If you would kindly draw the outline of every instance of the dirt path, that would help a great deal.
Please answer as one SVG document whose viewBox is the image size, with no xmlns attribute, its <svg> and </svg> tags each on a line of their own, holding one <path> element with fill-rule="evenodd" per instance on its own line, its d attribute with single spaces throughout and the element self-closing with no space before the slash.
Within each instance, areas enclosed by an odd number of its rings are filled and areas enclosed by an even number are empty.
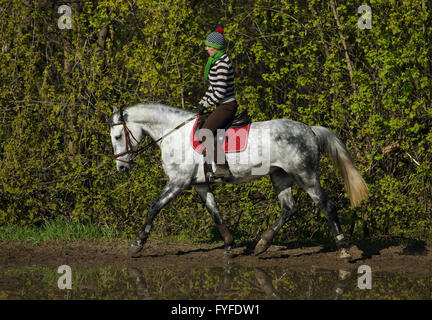
<svg viewBox="0 0 432 320">
<path fill-rule="evenodd" d="M 73 268 L 88 268 L 105 266 L 146 267 L 183 267 L 190 268 L 220 266 L 229 263 L 233 263 L 249 267 L 281 266 L 294 269 L 309 269 L 313 266 L 332 270 L 349 267 L 355 268 L 363 264 L 369 265 L 375 271 L 405 273 L 421 275 L 432 275 L 432 244 L 421 241 L 408 245 L 359 244 L 351 249 L 353 260 L 348 262 L 338 259 L 336 251 L 319 246 L 312 246 L 302 247 L 294 245 L 284 246 L 271 246 L 268 251 L 258 257 L 250 253 L 250 249 L 246 246 L 240 246 L 234 249 L 234 257 L 224 259 L 222 243 L 212 244 L 168 243 L 156 240 L 148 242 L 141 254 L 135 258 L 129 257 L 127 253 L 128 244 L 124 242 L 116 242 L 108 243 L 94 242 L 48 243 L 36 245 L 28 243 L 6 243 L 0 244 L 0 268 L 27 267 L 57 267 L 64 264 L 69 265 Z"/>
</svg>

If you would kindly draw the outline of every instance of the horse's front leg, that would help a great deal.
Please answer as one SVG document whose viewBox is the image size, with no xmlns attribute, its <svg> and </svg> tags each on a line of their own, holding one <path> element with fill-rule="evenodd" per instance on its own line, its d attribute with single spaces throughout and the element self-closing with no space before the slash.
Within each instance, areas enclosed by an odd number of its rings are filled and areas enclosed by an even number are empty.
<svg viewBox="0 0 432 320">
<path fill-rule="evenodd" d="M 161 209 L 177 196 L 180 192 L 184 190 L 188 187 L 188 183 L 180 182 L 169 182 L 164 189 L 155 202 L 151 206 L 147 215 L 146 220 L 144 225 L 138 233 L 136 239 L 131 245 L 130 250 L 130 254 L 134 255 L 141 251 L 151 232 L 153 224 L 152 224 L 154 219 Z"/>
<path fill-rule="evenodd" d="M 212 218 L 218 228 L 221 235 L 224 241 L 225 249 L 225 254 L 230 254 L 234 241 L 232 236 L 226 225 L 223 221 L 220 213 L 217 206 L 214 195 L 210 190 L 209 185 L 196 185 L 194 187 L 201 199 L 204 203 Z"/>
</svg>

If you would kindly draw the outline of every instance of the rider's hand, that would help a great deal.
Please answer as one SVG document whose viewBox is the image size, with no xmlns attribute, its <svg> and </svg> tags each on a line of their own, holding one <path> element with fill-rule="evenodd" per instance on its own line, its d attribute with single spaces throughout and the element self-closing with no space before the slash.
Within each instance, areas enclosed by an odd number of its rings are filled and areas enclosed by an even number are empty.
<svg viewBox="0 0 432 320">
<path fill-rule="evenodd" d="M 205 108 L 202 104 L 198 104 L 196 108 L 194 109 L 194 113 L 199 114 L 200 114 L 200 115 L 204 113 Z"/>
</svg>

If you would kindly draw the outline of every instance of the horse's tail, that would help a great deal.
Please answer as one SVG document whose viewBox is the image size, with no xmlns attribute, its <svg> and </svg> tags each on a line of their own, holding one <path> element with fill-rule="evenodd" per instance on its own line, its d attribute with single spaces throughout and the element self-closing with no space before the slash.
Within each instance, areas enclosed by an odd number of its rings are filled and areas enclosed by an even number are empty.
<svg viewBox="0 0 432 320">
<path fill-rule="evenodd" d="M 339 169 L 343 177 L 345 183 L 345 187 L 349 195 L 351 206 L 355 207 L 360 204 L 361 201 L 368 197 L 368 189 L 366 184 L 360 173 L 354 164 L 349 153 L 340 139 L 335 134 L 325 127 L 319 126 L 312 126 L 311 128 L 317 137 L 320 149 L 330 156 L 333 161 Z"/>
</svg>

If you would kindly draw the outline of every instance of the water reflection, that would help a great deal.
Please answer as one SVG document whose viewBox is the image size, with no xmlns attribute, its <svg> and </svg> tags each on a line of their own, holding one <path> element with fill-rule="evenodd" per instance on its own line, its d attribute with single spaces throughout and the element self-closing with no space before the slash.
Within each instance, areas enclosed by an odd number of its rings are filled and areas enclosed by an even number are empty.
<svg viewBox="0 0 432 320">
<path fill-rule="evenodd" d="M 348 282 L 351 277 L 351 272 L 347 270 L 340 269 L 338 272 L 338 280 L 336 281 L 334 293 L 335 293 L 334 298 L 334 300 L 341 300 L 344 291 L 346 286 L 347 286 Z"/>
<path fill-rule="evenodd" d="M 232 269 L 243 269 L 230 266 L 228 266 L 221 268 L 214 268 L 208 271 L 213 273 L 220 278 L 219 283 L 215 282 L 216 286 L 214 292 L 210 290 L 207 295 L 202 296 L 203 299 L 220 300 L 231 298 L 232 294 L 237 294 L 241 292 L 238 281 L 235 281 L 235 271 Z M 244 292 L 256 291 L 263 293 L 263 299 L 281 300 L 281 297 L 272 284 L 273 279 L 261 268 L 253 268 L 252 271 L 255 279 L 247 279 L 248 288 L 243 288 Z M 136 286 L 137 290 L 137 294 L 145 299 L 152 299 L 147 283 L 144 272 L 136 268 L 129 268 L 129 274 Z M 211 287 L 208 282 L 206 283 L 199 283 L 202 288 Z M 248 299 L 240 295 L 238 299 Z M 254 295 L 254 299 L 259 298 Z M 200 288 L 195 288 L 199 291 L 200 291 Z M 246 279 L 238 279 L 241 281 Z M 185 298 L 183 295 L 181 298 Z"/>
<path fill-rule="evenodd" d="M 6 269 L 0 270 L 0 299 L 138 299 L 142 300 L 189 299 L 199 300 L 204 299 L 218 300 L 233 299 L 280 300 L 337 299 L 432 299 L 432 276 L 410 277 L 405 275 L 385 273 L 374 273 L 372 290 L 362 290 L 357 287 L 357 270 L 325 270 L 317 268 L 306 270 L 292 270 L 281 267 L 271 267 L 255 268 L 236 265 L 228 265 L 224 267 L 183 269 L 175 268 L 124 268 L 108 267 L 83 270 L 73 270 L 71 290 L 60 290 L 57 285 L 59 275 L 56 268 L 34 268 Z"/>
</svg>

